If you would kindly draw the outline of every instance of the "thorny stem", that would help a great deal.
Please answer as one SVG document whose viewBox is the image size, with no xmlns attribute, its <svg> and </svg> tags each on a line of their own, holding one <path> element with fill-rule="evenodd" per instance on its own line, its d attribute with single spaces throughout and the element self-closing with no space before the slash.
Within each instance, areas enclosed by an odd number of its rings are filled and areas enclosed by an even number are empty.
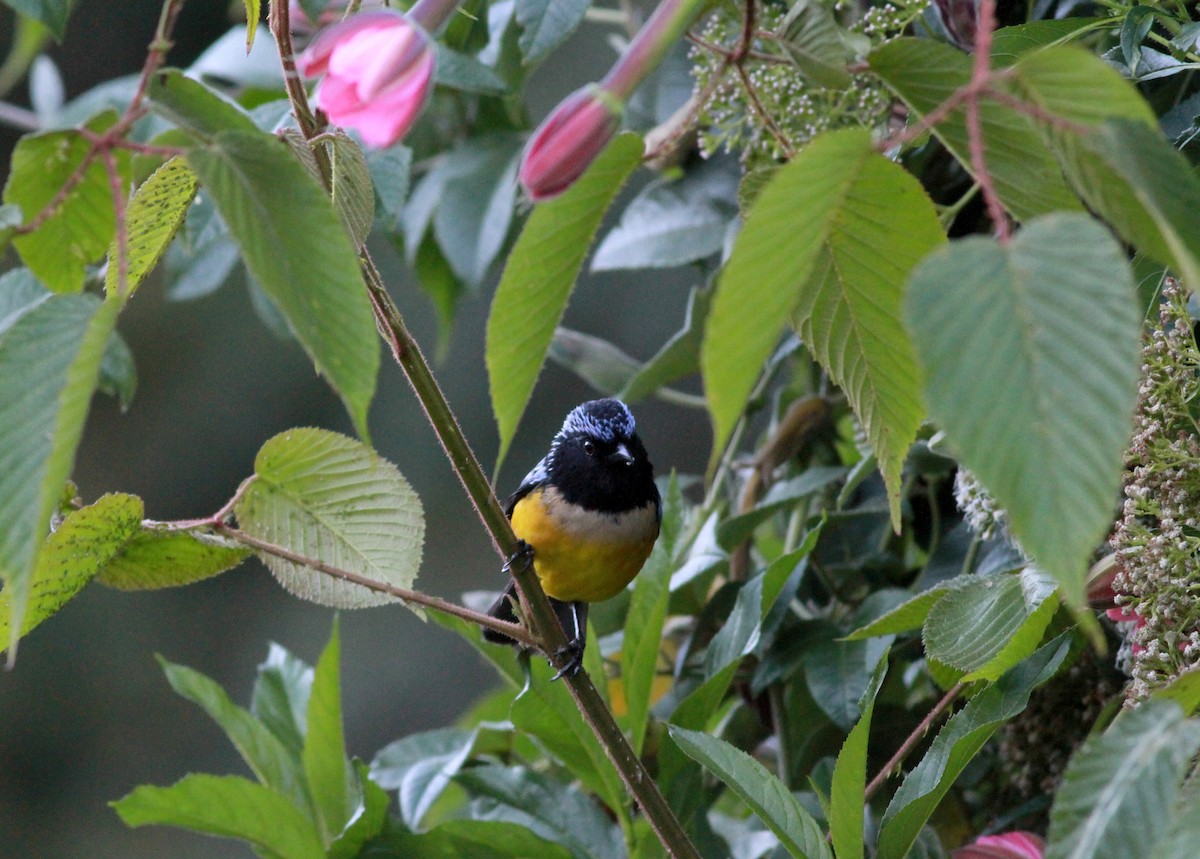
<svg viewBox="0 0 1200 859">
<path fill-rule="evenodd" d="M 1004 245 L 1011 239 L 1011 223 L 997 193 L 987 165 L 980 110 L 981 96 L 990 76 L 990 55 L 993 31 L 995 27 L 995 0 L 980 0 L 978 8 L 978 24 L 975 36 L 975 45 L 972 81 L 974 85 L 967 98 L 966 113 L 970 158 L 976 180 L 979 184 L 989 216 L 993 223 L 998 241 Z"/>
<path fill-rule="evenodd" d="M 896 752 L 865 788 L 864 801 L 870 799 L 894 771 L 897 771 L 902 762 L 931 728 L 934 723 L 959 695 L 965 687 L 963 683 L 959 683 L 947 691 L 944 695 L 903 742 Z"/>
<path fill-rule="evenodd" d="M 417 396 L 438 439 L 500 556 L 509 559 L 519 544 L 508 519 L 415 340 L 411 335 L 370 255 L 364 247 L 361 257 L 364 279 L 378 329 Z M 632 749 L 585 670 L 563 677 L 583 716 L 670 857 L 699 859 L 699 855 L 639 757 Z M 510 570 L 527 611 L 530 627 L 528 640 L 548 655 L 557 668 L 561 668 L 559 653 L 565 651 L 566 637 L 530 564 L 512 565 Z M 271 0 L 272 32 L 280 39 L 280 56 L 291 55 L 285 1 Z M 287 92 L 296 114 L 311 116 L 305 87 L 288 85 Z M 319 130 L 299 124 L 307 140 Z"/>
</svg>

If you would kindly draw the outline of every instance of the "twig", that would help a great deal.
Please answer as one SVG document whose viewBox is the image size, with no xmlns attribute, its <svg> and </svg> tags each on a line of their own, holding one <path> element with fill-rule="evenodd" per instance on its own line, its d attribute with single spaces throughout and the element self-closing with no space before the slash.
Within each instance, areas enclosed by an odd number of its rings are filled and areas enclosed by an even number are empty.
<svg viewBox="0 0 1200 859">
<path fill-rule="evenodd" d="M 975 36 L 975 46 L 972 79 L 973 86 L 968 91 L 966 107 L 966 123 L 971 164 L 981 191 L 990 218 L 995 228 L 997 240 L 1004 245 L 1011 239 L 1011 223 L 999 197 L 987 166 L 981 116 L 981 97 L 990 78 L 990 53 L 995 22 L 995 0 L 980 0 L 978 7 L 978 24 Z"/>
<path fill-rule="evenodd" d="M 430 595 L 375 580 L 336 567 L 257 538 L 239 529 L 221 522 L 212 528 L 216 533 L 261 552 L 345 581 L 419 605 L 454 616 L 475 624 L 493 629 L 526 645 L 534 648 L 537 644 L 526 629 L 518 625 L 498 620 L 487 615 Z"/>
<path fill-rule="evenodd" d="M 863 800 L 869 800 L 877 791 L 892 773 L 898 769 L 901 763 L 931 728 L 934 723 L 965 688 L 963 683 L 958 683 L 943 696 L 905 740 L 889 760 L 866 787 Z"/>
</svg>

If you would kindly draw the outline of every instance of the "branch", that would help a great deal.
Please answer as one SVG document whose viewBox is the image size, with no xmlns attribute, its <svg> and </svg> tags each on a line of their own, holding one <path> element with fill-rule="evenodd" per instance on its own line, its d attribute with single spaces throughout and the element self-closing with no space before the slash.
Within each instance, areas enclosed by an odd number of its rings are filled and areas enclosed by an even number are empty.
<svg viewBox="0 0 1200 859">
<path fill-rule="evenodd" d="M 958 683 L 948 691 L 944 695 L 906 739 L 892 757 L 865 788 L 864 801 L 869 800 L 893 772 L 897 770 L 907 756 L 931 728 L 934 723 L 965 688 L 963 683 Z"/>
<path fill-rule="evenodd" d="M 972 168 L 984 199 L 989 216 L 995 226 L 997 240 L 1004 245 L 1011 239 L 1011 223 L 996 190 L 987 165 L 980 110 L 980 99 L 990 80 L 990 53 L 995 22 L 995 0 L 980 0 L 978 7 L 978 25 L 976 30 L 972 86 L 967 93 L 966 119 L 970 157 Z"/>
</svg>

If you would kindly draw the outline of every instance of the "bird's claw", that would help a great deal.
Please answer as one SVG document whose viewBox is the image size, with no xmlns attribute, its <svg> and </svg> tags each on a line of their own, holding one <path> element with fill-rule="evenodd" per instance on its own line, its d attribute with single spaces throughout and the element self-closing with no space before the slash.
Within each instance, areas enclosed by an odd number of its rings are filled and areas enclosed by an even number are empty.
<svg viewBox="0 0 1200 859">
<path fill-rule="evenodd" d="M 577 674 L 582 666 L 585 645 L 582 639 L 573 639 L 566 645 L 555 652 L 553 662 L 561 665 L 558 671 L 551 679 L 551 683 L 565 676 L 573 676 Z"/>
<path fill-rule="evenodd" d="M 518 539 L 513 549 L 509 555 L 502 569 L 503 572 L 511 574 L 515 568 L 522 570 L 527 569 L 532 562 L 534 554 L 534 549 L 529 543 L 522 539 Z"/>
</svg>

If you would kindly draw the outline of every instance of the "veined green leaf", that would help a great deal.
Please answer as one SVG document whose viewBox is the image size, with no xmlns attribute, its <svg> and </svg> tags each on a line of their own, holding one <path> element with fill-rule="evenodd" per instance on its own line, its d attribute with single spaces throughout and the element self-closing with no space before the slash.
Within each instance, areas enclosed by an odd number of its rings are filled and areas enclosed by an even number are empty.
<svg viewBox="0 0 1200 859">
<path fill-rule="evenodd" d="M 424 521 L 420 500 L 396 468 L 362 443 L 333 432 L 308 428 L 287 431 L 269 440 L 257 454 L 254 478 L 234 508 L 239 524 L 245 531 L 264 541 L 379 582 L 408 589 L 414 580 L 420 563 L 424 534 Z M 396 598 L 265 553 L 259 555 L 286 589 L 307 600 L 334 607 L 355 608 L 394 602 Z"/>
<path fill-rule="evenodd" d="M 247 52 L 249 52 L 253 44 L 261 12 L 261 0 L 244 0 L 247 25 L 247 35 L 246 42 Z"/>
<path fill-rule="evenodd" d="M 36 565 L 28 585 L 28 605 L 19 630 L 20 638 L 57 611 L 78 593 L 139 529 L 143 512 L 142 500 L 132 495 L 113 494 L 103 496 L 93 504 L 73 512 L 52 532 L 38 552 Z M 0 648 L 6 648 L 10 640 L 10 617 L 12 610 L 10 588 L 6 586 L 0 593 Z"/>
<path fill-rule="evenodd" d="M 142 786 L 111 805 L 130 828 L 151 824 L 176 826 L 212 835 L 244 839 L 270 855 L 286 859 L 325 859 L 326 853 L 313 821 L 288 798 L 277 791 L 240 777 L 191 774 L 170 787 Z"/>
<path fill-rule="evenodd" d="M 997 192 L 1005 207 L 1021 220 L 1058 210 L 1081 210 L 1082 206 L 1064 181 L 1059 166 L 1044 145 L 1033 120 L 1024 114 L 986 98 L 981 104 L 980 112 L 988 168 Z M 869 65 L 899 97 L 919 116 L 924 116 L 939 106 L 971 79 L 971 57 L 948 44 L 936 43 L 929 39 L 899 38 L 885 43 L 873 51 L 868 58 Z M 972 172 L 964 108 L 959 106 L 931 129 L 968 172 Z"/>
<path fill-rule="evenodd" d="M 929 408 L 962 458 L 1007 512 L 1013 533 L 1027 551 L 1059 582 L 1065 599 L 1073 606 L 1083 606 L 1083 578 L 1087 559 L 1108 529 L 1130 434 L 1140 360 L 1139 313 L 1131 274 L 1123 250 L 1103 227 L 1084 215 L 1060 214 L 1029 222 L 1006 247 L 984 238 L 963 239 L 928 257 L 913 275 L 905 311 L 926 374 Z"/>
<path fill-rule="evenodd" d="M 235 567 L 253 552 L 249 549 L 221 538 L 167 530 L 145 528 L 139 530 L 101 569 L 96 578 L 99 583 L 120 590 L 145 590 L 186 585 L 208 578 Z"/>
<path fill-rule="evenodd" d="M 670 735 L 683 751 L 710 770 L 748 806 L 778 838 L 790 856 L 817 859 L 832 856 L 821 828 L 778 778 L 746 753 L 720 739 L 698 731 L 692 731 L 673 725 L 669 729 Z"/>
<path fill-rule="evenodd" d="M 637 135 L 625 134 L 617 137 L 565 193 L 536 207 L 511 252 L 493 302 L 487 326 L 486 358 L 492 404 L 501 437 L 497 463 L 503 461 L 528 401 L 590 243 L 609 204 L 642 157 L 643 143 Z"/>
<path fill-rule="evenodd" d="M 126 285 L 126 295 L 131 295 L 158 263 L 183 222 L 198 187 L 197 179 L 183 159 L 172 158 L 152 174 L 136 191 L 126 211 L 125 223 L 128 235 Z M 118 248 L 115 239 L 109 250 L 109 262 L 106 274 L 105 288 L 110 294 L 118 289 L 120 272 Z"/>
<path fill-rule="evenodd" d="M 190 149 L 187 159 L 241 248 L 247 268 L 279 308 L 318 369 L 342 397 L 360 437 L 368 438 L 367 413 L 374 392 L 380 359 L 375 324 L 360 273 L 357 254 L 328 196 L 290 153 L 287 144 L 271 134 L 238 131 L 218 131 L 209 143 Z"/>
<path fill-rule="evenodd" d="M 1175 702 L 1148 700 L 1120 714 L 1103 735 L 1092 737 L 1072 757 L 1052 809 L 1047 859 L 1122 859 L 1134 856 L 1150 856 L 1154 839 L 1167 835 L 1185 768 L 1200 745 L 1200 725 L 1186 719 Z"/>
<path fill-rule="evenodd" d="M 831 841 L 837 859 L 862 859 L 864 851 L 865 790 L 868 740 L 875 701 L 887 671 L 889 651 L 885 650 L 875 667 L 870 683 L 863 697 L 860 717 L 850 732 L 840 751 L 835 765 L 830 796 L 829 821 Z"/>
<path fill-rule="evenodd" d="M 258 673 L 252 694 L 251 711 L 285 746 L 298 761 L 301 757 L 308 705 L 313 683 L 314 669 L 277 644 L 272 644 L 266 660 L 258 666 Z"/>
<path fill-rule="evenodd" d="M 515 7 L 516 20 L 524 28 L 518 43 L 527 65 L 541 60 L 568 37 L 582 21 L 590 5 L 589 0 L 517 0 Z"/>
<path fill-rule="evenodd" d="M 120 306 L 115 302 L 102 303 L 91 295 L 65 295 L 48 298 L 26 313 L 0 335 L 0 573 L 11 608 L 9 618 L 9 659 L 22 627 L 32 573 L 55 508 L 72 468 L 107 342 L 114 329 Z"/>
<path fill-rule="evenodd" d="M 780 321 L 792 315 L 813 355 L 843 389 L 864 426 L 887 485 L 893 526 L 899 528 L 900 473 L 905 455 L 923 417 L 917 367 L 907 335 L 899 320 L 905 281 L 918 260 L 944 240 L 933 206 L 913 176 L 872 150 L 868 132 L 860 129 L 829 133 L 815 139 L 759 193 L 719 283 L 707 325 L 701 363 L 715 434 L 713 458 L 723 449 L 765 361 L 778 341 Z"/>
<path fill-rule="evenodd" d="M 337 212 L 356 247 L 361 246 L 370 232 L 375 216 L 375 195 L 366 157 L 357 143 L 342 131 L 338 131 L 333 134 L 328 147 L 331 154 L 332 174 L 332 198 Z"/>
<path fill-rule="evenodd" d="M 471 753 L 478 731 L 453 728 L 443 728 L 410 735 L 394 742 L 377 752 L 370 766 L 371 777 L 381 788 L 398 791 L 400 813 L 406 827 L 414 831 L 420 831 L 420 824 L 426 813 L 445 789 Z"/>
<path fill-rule="evenodd" d="M 99 260 L 108 249 L 116 228 L 112 187 L 102 159 L 93 157 L 82 175 L 49 216 L 35 231 L 13 238 L 13 244 L 24 262 L 48 288 L 56 292 L 78 292 L 83 286 L 86 266 Z M 18 206 L 28 221 L 38 217 L 57 196 L 92 152 L 92 144 L 78 130 L 62 130 L 22 137 L 13 152 L 10 171 L 3 195 L 3 203 Z M 107 111 L 87 122 L 87 130 L 101 134 L 116 121 L 115 112 Z M 122 188 L 129 180 L 129 159 L 127 150 L 117 149 L 113 154 Z"/>
<path fill-rule="evenodd" d="M 235 102 L 178 69 L 167 69 L 153 76 L 147 92 L 148 99 L 157 112 L 181 127 L 210 140 L 223 131 L 239 131 L 250 133 L 257 130 L 252 118 Z"/>
</svg>

